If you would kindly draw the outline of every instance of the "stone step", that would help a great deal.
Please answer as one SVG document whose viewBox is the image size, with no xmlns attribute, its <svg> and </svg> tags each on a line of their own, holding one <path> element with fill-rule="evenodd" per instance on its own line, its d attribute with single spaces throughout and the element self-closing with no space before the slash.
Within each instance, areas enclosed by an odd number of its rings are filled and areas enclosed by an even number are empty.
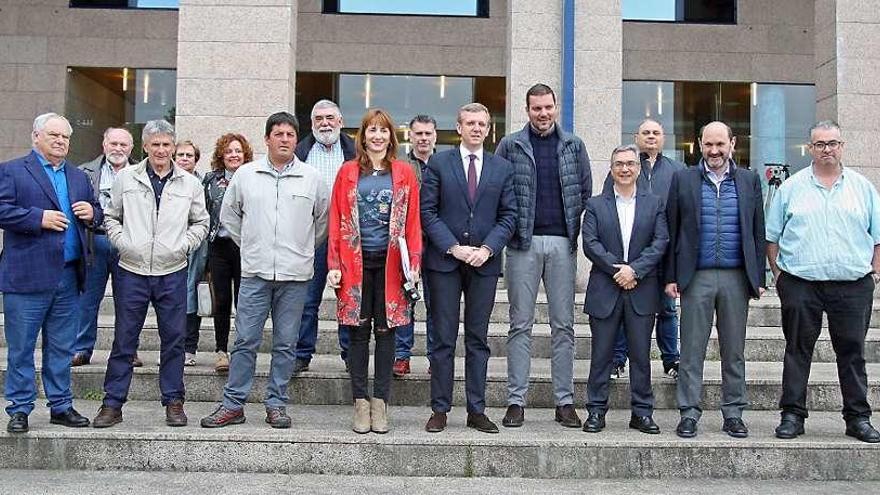
<svg viewBox="0 0 880 495">
<path fill-rule="evenodd" d="M 780 302 L 777 296 L 766 296 L 759 300 L 750 302 L 750 309 L 748 319 L 748 326 L 781 326 Z M 492 323 L 502 323 L 509 322 L 509 306 L 506 290 L 498 290 L 496 300 L 490 319 Z M 324 293 L 324 299 L 319 310 L 319 319 L 330 320 L 336 320 L 336 303 L 335 296 L 329 291 Z M 549 310 L 545 294 L 541 293 L 538 297 L 535 313 L 535 322 L 541 324 L 549 323 Z M 576 294 L 575 323 L 588 324 L 588 317 L 583 312 L 584 294 Z M 106 315 L 113 315 L 113 302 L 112 295 L 106 295 L 101 303 L 99 313 Z M 872 312 L 871 327 L 880 328 L 880 302 L 875 301 Z M 424 320 L 425 312 L 423 303 L 418 303 L 416 309 L 417 319 Z M 823 317 L 823 326 L 827 324 Z M 148 314 L 153 314 L 152 308 Z"/>
<path fill-rule="evenodd" d="M 605 495 L 630 495 L 634 493 L 669 493 L 672 486 L 676 495 L 697 495 L 708 493 L 715 495 L 740 495 L 754 493 L 770 495 L 826 495 L 830 493 L 880 493 L 880 481 L 818 481 L 681 478 L 655 480 L 649 479 L 549 479 L 472 477 L 424 477 L 355 475 L 246 473 L 246 483 L 241 483 L 243 474 L 219 472 L 57 470 L 43 469 L 8 469 L 0 471 L 8 492 L 18 495 L 80 495 L 84 493 L 142 493 L 147 486 L 151 494 L 174 495 L 181 493 L 222 493 L 226 495 L 253 495 L 271 493 L 288 494 L 298 492 L 320 495 L 342 493 L 362 494 L 371 493 L 417 493 L 423 495 L 447 495 L 451 493 L 478 493 L 482 495 L 508 495 L 512 493 L 575 495 L 586 493 L 601 493 Z"/>
<path fill-rule="evenodd" d="M 780 441 L 772 436 L 779 415 L 774 411 L 746 413 L 746 420 L 752 432 L 748 439 L 732 439 L 720 431 L 720 415 L 706 414 L 700 424 L 700 436 L 682 441 L 673 432 L 679 414 L 674 410 L 658 410 L 654 415 L 663 433 L 648 436 L 627 428 L 628 411 L 611 410 L 606 430 L 598 435 L 561 427 L 553 421 L 553 410 L 529 409 L 526 426 L 516 429 L 502 428 L 498 435 L 485 434 L 466 428 L 463 407 L 452 410 L 447 431 L 433 435 L 422 430 L 430 411 L 424 407 L 389 407 L 392 431 L 384 435 L 357 435 L 350 430 L 351 406 L 294 406 L 288 409 L 294 422 L 290 430 L 272 430 L 264 423 L 261 405 L 246 407 L 247 423 L 220 429 L 200 429 L 198 419 L 214 410 L 215 403 L 187 402 L 190 427 L 166 428 L 159 403 L 129 402 L 124 409 L 124 422 L 110 429 L 70 429 L 48 424 L 48 412 L 41 406 L 31 415 L 31 432 L 17 436 L 0 431 L 0 467 L 7 469 L 46 469 L 85 470 L 100 466 L 102 470 L 165 472 L 178 471 L 238 473 L 236 486 L 250 484 L 247 473 L 354 475 L 369 476 L 503 477 L 565 479 L 629 479 L 694 478 L 714 481 L 692 492 L 672 490 L 676 493 L 706 493 L 719 480 L 819 480 L 876 481 L 880 478 L 880 445 L 864 444 L 843 435 L 844 425 L 837 413 L 815 413 L 808 419 L 806 434 L 796 440 Z M 97 402 L 78 401 L 77 408 L 90 414 L 97 409 Z M 488 409 L 487 414 L 499 423 L 503 409 Z M 400 491 L 421 493 L 414 484 Z M 344 479 L 340 479 L 340 492 L 345 488 Z M 555 480 L 542 487 L 551 489 Z M 41 483 L 39 475 L 31 486 Z M 466 485 L 471 493 L 476 485 Z"/>
<path fill-rule="evenodd" d="M 342 360 L 335 356 L 320 355 L 313 358 L 310 369 L 291 381 L 290 395 L 294 404 L 323 404 L 338 405 L 351 403 L 350 381 Z M 746 367 L 748 400 L 753 410 L 776 410 L 781 388 L 782 364 L 777 362 L 749 362 Z M 833 363 L 815 363 L 812 368 L 807 399 L 808 409 L 818 411 L 838 411 L 842 407 L 836 367 Z M 185 368 L 187 399 L 195 401 L 215 401 L 220 399 L 227 378 L 213 371 L 213 355 L 199 353 L 196 366 Z M 401 379 L 394 379 L 391 403 L 411 406 L 420 405 L 427 406 L 430 402 L 430 376 L 427 372 L 428 363 L 425 357 L 417 356 L 412 359 L 412 373 Z M 96 351 L 91 364 L 73 369 L 73 394 L 79 398 L 96 399 L 102 397 L 103 381 L 108 351 Z M 159 400 L 157 354 L 154 350 L 139 353 L 146 366 L 135 370 L 129 395 L 130 400 Z M 554 407 L 549 359 L 536 358 L 531 361 L 530 393 L 527 400 L 531 407 Z M 488 407 L 505 407 L 507 403 L 507 371 L 506 358 L 489 358 L 486 398 Z M 655 361 L 651 364 L 656 408 L 676 408 L 676 382 L 663 374 L 662 363 Z M 703 406 L 706 411 L 718 410 L 721 396 L 720 363 L 707 361 L 704 368 L 704 391 Z M 263 400 L 270 356 L 259 353 L 252 393 L 248 400 L 254 402 Z M 575 363 L 575 404 L 585 404 L 586 384 L 590 361 L 578 359 Z M 615 408 L 628 408 L 630 403 L 627 379 L 612 381 L 610 388 L 610 405 Z M 880 363 L 867 365 L 869 380 L 869 403 L 880 410 Z M 464 405 L 464 358 L 456 358 L 454 392 L 454 404 Z M 5 380 L 7 366 L 5 349 L 0 348 L 0 379 Z"/>
<path fill-rule="evenodd" d="M 779 327 L 748 327 L 747 332 L 745 355 L 746 361 L 782 361 L 785 347 L 785 340 Z M 331 320 L 320 320 L 316 354 L 337 354 L 339 350 L 337 324 Z M 552 356 L 549 324 L 536 324 L 533 329 L 532 356 L 539 358 L 548 358 Z M 492 356 L 503 357 L 507 355 L 506 340 L 509 326 L 505 323 L 494 323 L 489 326 L 489 344 Z M 150 351 L 160 350 L 160 343 L 155 316 L 151 315 L 146 320 L 140 342 L 140 349 Z M 589 359 L 591 353 L 591 337 L 589 324 L 575 324 L 576 356 Z M 113 335 L 113 316 L 100 315 L 96 349 L 108 350 L 112 347 Z M 201 327 L 198 352 L 213 352 L 216 347 L 213 318 L 203 318 Z M 823 329 L 814 351 L 814 362 L 835 362 L 835 356 L 827 329 Z M 865 360 L 870 363 L 880 362 L 880 329 L 870 328 L 867 335 L 865 350 Z M 413 355 L 424 356 L 426 351 L 426 330 L 424 322 L 416 322 Z M 712 332 L 707 351 L 707 359 L 714 361 L 721 359 L 716 332 Z M 260 350 L 268 353 L 271 349 L 272 319 L 267 321 Z M 463 337 L 459 336 L 456 353 L 464 357 Z M 660 353 L 655 340 L 652 344 L 652 359 L 660 359 Z M 0 346 L 5 346 L 5 334 L 0 331 Z M 4 316 L 0 313 L 0 328 L 3 328 Z M 234 323 L 231 328 L 234 335 Z M 229 341 L 234 343 L 234 336 Z"/>
</svg>

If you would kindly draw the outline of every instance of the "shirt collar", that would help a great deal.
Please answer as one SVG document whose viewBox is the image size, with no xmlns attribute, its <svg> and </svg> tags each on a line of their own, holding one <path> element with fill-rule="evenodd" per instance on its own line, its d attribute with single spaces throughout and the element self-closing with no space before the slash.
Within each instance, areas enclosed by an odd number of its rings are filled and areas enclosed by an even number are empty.
<svg viewBox="0 0 880 495">
<path fill-rule="evenodd" d="M 38 151 L 35 149 L 32 150 L 37 157 L 40 163 L 44 167 L 51 168 L 55 171 L 61 171 L 65 169 L 66 159 L 64 160 L 57 166 L 54 165 Z"/>
<path fill-rule="evenodd" d="M 636 187 L 634 187 L 632 197 L 627 198 L 619 194 L 617 189 L 616 186 L 613 186 L 613 191 L 615 198 L 617 201 L 626 202 L 630 202 L 634 200 L 638 192 Z"/>
<path fill-rule="evenodd" d="M 285 164 L 280 173 L 280 174 L 284 174 L 290 171 L 291 169 L 299 160 L 295 154 L 291 161 Z M 278 174 L 278 170 L 275 168 L 267 155 L 265 158 L 266 169 L 270 172 Z"/>
<path fill-rule="evenodd" d="M 149 178 L 153 180 L 165 181 L 171 177 L 173 173 L 173 169 L 170 170 L 168 174 L 163 177 L 158 176 L 158 175 L 148 161 L 146 165 L 146 170 Z"/>
<path fill-rule="evenodd" d="M 311 149 L 318 149 L 322 152 L 327 154 L 331 154 L 337 151 L 337 150 L 341 150 L 341 138 L 335 142 L 331 145 L 329 149 L 322 143 L 316 139 Z"/>
<path fill-rule="evenodd" d="M 414 153 L 414 151 L 410 150 L 409 154 L 408 152 L 408 157 L 412 160 L 417 162 L 422 165 L 426 165 L 428 161 L 424 161 L 417 157 Z"/>
<path fill-rule="evenodd" d="M 483 151 L 484 151 L 482 147 L 478 150 L 474 152 L 468 151 L 463 145 L 459 145 L 459 149 L 462 159 L 465 163 L 469 162 L 469 155 L 476 155 L 476 161 L 482 164 L 483 160 Z"/>
<path fill-rule="evenodd" d="M 704 158 L 700 162 L 703 167 L 703 171 L 707 174 L 722 179 L 732 175 L 732 171 L 735 166 L 734 162 L 730 159 L 727 161 L 725 170 L 720 174 L 715 173 L 714 171 L 710 170 L 707 163 Z"/>
<path fill-rule="evenodd" d="M 841 170 L 840 174 L 832 186 L 832 188 L 835 187 L 842 182 L 847 174 L 847 169 L 842 163 L 840 166 Z M 824 188 L 815 176 L 813 162 L 811 161 L 809 168 L 809 175 L 812 183 L 817 186 Z"/>
</svg>

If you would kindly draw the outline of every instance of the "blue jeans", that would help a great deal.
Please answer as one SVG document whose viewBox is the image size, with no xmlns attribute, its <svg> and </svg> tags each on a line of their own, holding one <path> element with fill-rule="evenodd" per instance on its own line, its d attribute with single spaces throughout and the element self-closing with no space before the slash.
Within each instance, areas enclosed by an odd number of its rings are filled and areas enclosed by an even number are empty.
<svg viewBox="0 0 880 495">
<path fill-rule="evenodd" d="M 118 252 L 111 245 L 106 235 L 98 234 L 94 236 L 94 263 L 87 268 L 83 293 L 79 297 L 79 313 L 78 332 L 73 350 L 75 354 L 84 354 L 90 357 L 95 346 L 97 335 L 99 307 L 104 295 L 107 282 L 110 275 L 114 273 L 118 264 Z"/>
<path fill-rule="evenodd" d="M 661 312 L 657 314 L 656 329 L 656 341 L 661 353 L 661 358 L 664 365 L 669 365 L 680 360 L 678 345 L 678 319 L 675 299 L 668 296 L 664 293 L 661 297 Z M 618 365 L 626 363 L 629 352 L 626 337 L 622 325 L 618 332 L 615 346 L 613 364 Z"/>
<path fill-rule="evenodd" d="M 264 280 L 258 277 L 242 277 L 235 321 L 236 338 L 230 357 L 230 366 L 228 380 L 224 390 L 223 405 L 229 409 L 238 410 L 242 408 L 252 387 L 257 354 L 262 338 L 263 329 L 270 312 L 273 320 L 273 335 L 270 370 L 267 386 L 265 406 L 275 408 L 285 406 L 288 401 L 287 388 L 293 372 L 296 340 L 300 332 L 300 324 L 310 282 L 280 282 Z"/>
<path fill-rule="evenodd" d="M 395 358 L 408 360 L 411 356 L 411 351 L 414 344 L 414 333 L 415 311 L 413 307 L 413 316 L 412 320 L 409 324 L 396 328 L 396 343 Z M 426 326 L 427 330 L 426 357 L 430 357 L 433 339 L 431 330 L 433 326 L 431 315 L 430 305 L 428 297 L 429 291 L 427 283 L 423 280 L 421 284 L 422 294 L 422 299 L 426 308 Z"/>
<path fill-rule="evenodd" d="M 5 397 L 9 404 L 5 411 L 10 415 L 20 412 L 30 415 L 37 395 L 34 356 L 37 338 L 42 329 L 42 381 L 51 412 L 56 414 L 61 413 L 72 407 L 72 400 L 70 366 L 73 355 L 73 345 L 77 330 L 77 306 L 78 298 L 76 269 L 73 265 L 65 268 L 58 286 L 52 290 L 28 293 L 3 293 L 8 363 L 5 384 Z"/>
<path fill-rule="evenodd" d="M 318 312 L 323 296 L 328 269 L 327 262 L 327 241 L 316 247 L 314 262 L 314 274 L 312 279 L 308 284 L 308 290 L 300 326 L 300 330 L 295 349 L 296 358 L 310 361 L 315 351 L 318 332 Z M 338 336 L 342 359 L 346 361 L 349 344 L 349 333 L 347 327 L 343 325 L 338 325 Z"/>
<path fill-rule="evenodd" d="M 115 274 L 114 292 L 115 312 L 115 331 L 114 340 L 105 375 L 103 405 L 114 408 L 121 408 L 126 401 L 132 377 L 132 357 L 136 354 L 149 303 L 156 311 L 160 341 L 160 355 L 159 384 L 162 405 L 166 406 L 173 400 L 183 400 L 185 395 L 183 379 L 184 343 L 186 332 L 186 268 L 161 276 L 146 276 L 133 273 L 119 267 Z"/>
</svg>

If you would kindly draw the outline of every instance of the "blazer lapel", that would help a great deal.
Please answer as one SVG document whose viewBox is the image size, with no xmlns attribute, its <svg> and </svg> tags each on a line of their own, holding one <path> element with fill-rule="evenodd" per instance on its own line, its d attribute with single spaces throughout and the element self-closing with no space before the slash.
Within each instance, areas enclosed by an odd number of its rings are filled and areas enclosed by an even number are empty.
<svg viewBox="0 0 880 495">
<path fill-rule="evenodd" d="M 62 210 L 58 199 L 57 194 L 40 162 L 33 152 L 26 158 L 26 168 L 36 181 L 55 207 L 59 210 Z M 69 166 L 69 163 L 64 166 Z"/>
<path fill-rule="evenodd" d="M 475 204 L 481 198 L 485 189 L 490 181 L 493 180 L 493 176 L 495 171 L 495 164 L 493 159 L 493 155 L 485 151 L 483 152 L 483 162 L 476 195 Z"/>
<path fill-rule="evenodd" d="M 746 227 L 751 225 L 746 213 L 747 207 L 752 201 L 750 185 L 746 183 L 746 174 L 737 172 L 740 172 L 734 169 L 735 165 L 731 162 L 730 166 L 737 192 L 738 200 L 738 211 L 741 228 L 745 231 Z"/>
<path fill-rule="evenodd" d="M 622 233 L 620 227 L 619 216 L 616 207 L 616 199 L 612 188 L 609 192 L 605 194 L 606 204 L 613 222 L 611 229 L 614 233 L 614 243 L 612 253 L 615 254 L 622 262 L 623 254 L 623 248 Z"/>
<path fill-rule="evenodd" d="M 474 205 L 470 198 L 467 185 L 467 180 L 465 175 L 461 158 L 456 147 L 450 154 L 449 165 L 460 187 L 468 205 L 472 210 Z"/>
</svg>

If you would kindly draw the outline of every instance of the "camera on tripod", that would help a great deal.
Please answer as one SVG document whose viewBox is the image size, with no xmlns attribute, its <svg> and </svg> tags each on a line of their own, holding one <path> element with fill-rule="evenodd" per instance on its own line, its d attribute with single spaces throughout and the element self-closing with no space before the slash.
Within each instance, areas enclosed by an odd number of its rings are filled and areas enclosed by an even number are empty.
<svg viewBox="0 0 880 495">
<path fill-rule="evenodd" d="M 765 175 L 768 182 L 768 186 L 777 187 L 781 186 L 782 182 L 790 177 L 790 167 L 788 164 L 774 163 L 765 163 L 764 167 L 765 169 Z"/>
</svg>

